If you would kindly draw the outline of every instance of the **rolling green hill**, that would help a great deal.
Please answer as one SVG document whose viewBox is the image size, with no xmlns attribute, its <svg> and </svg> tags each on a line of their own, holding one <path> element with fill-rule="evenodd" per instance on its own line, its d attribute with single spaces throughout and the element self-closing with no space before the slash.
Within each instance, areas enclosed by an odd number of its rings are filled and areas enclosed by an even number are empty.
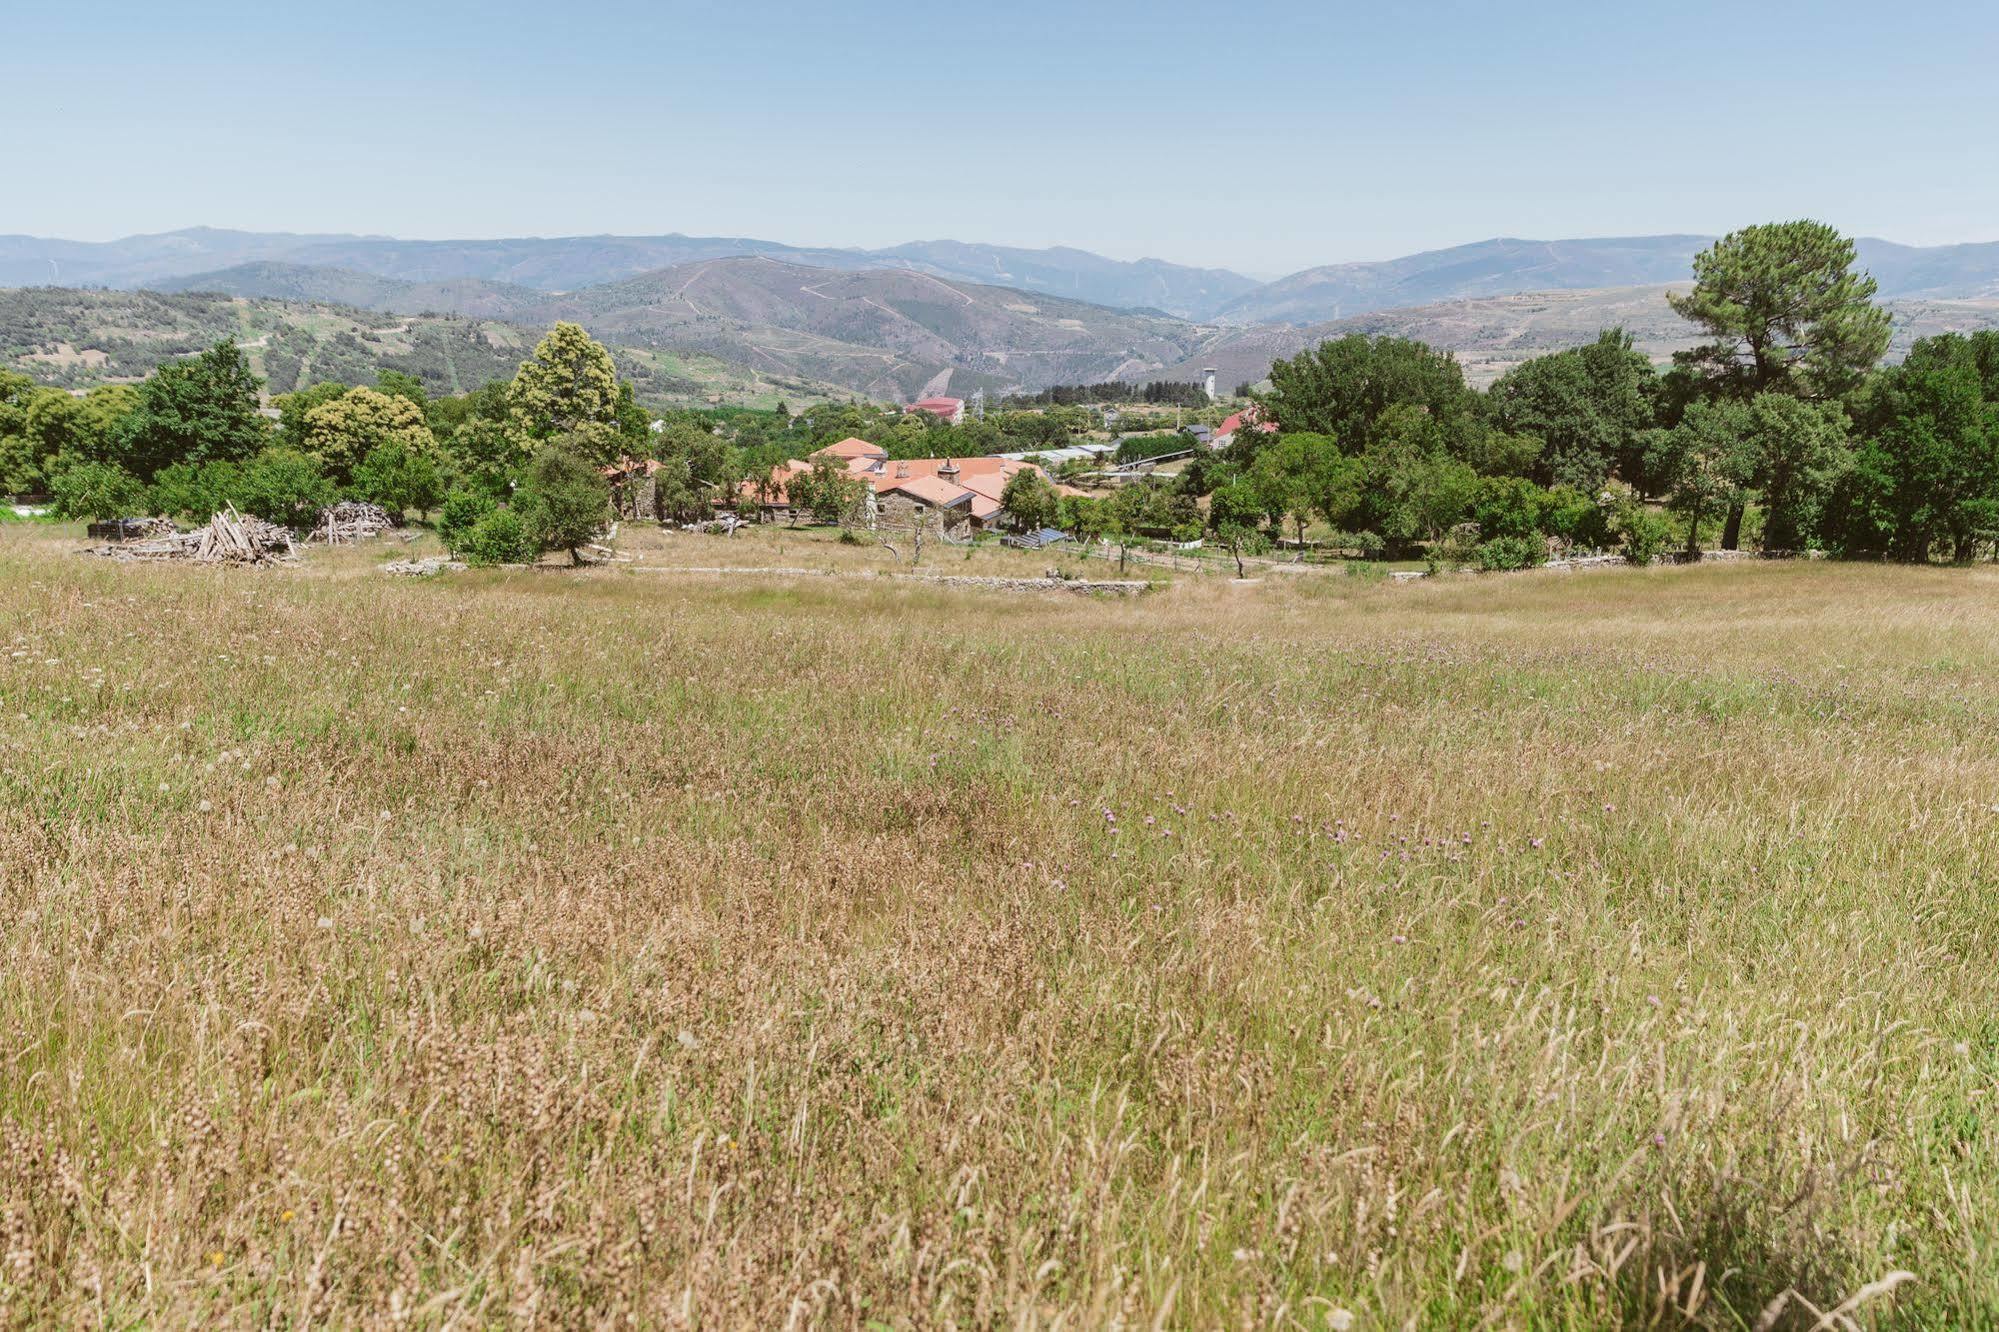
<svg viewBox="0 0 1999 1332">
<path fill-rule="evenodd" d="M 274 395 L 320 381 L 371 383 L 382 369 L 416 375 L 432 394 L 453 394 L 514 373 L 541 334 L 538 326 L 441 314 L 402 315 L 325 302 L 236 297 L 212 293 L 163 293 L 28 288 L 0 290 L 0 364 L 57 387 L 80 389 L 103 383 L 137 381 L 167 360 L 197 352 L 223 337 L 236 337 Z M 782 399 L 795 405 L 847 396 L 839 386 L 759 370 L 688 347 L 612 347 L 621 371 L 648 401 L 768 406 Z"/>
</svg>

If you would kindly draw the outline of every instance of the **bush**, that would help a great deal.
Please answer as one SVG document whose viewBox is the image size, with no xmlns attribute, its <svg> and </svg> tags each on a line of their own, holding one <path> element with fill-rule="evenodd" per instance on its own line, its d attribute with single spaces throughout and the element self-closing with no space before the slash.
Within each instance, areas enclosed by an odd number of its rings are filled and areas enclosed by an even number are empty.
<svg viewBox="0 0 1999 1332">
<path fill-rule="evenodd" d="M 1113 456 L 1114 464 L 1124 464 L 1142 461 L 1174 453 L 1186 452 L 1197 445 L 1195 439 L 1190 435 L 1176 431 L 1168 434 L 1131 436 L 1122 440 Z"/>
<path fill-rule="evenodd" d="M 437 530 L 447 549 L 455 555 L 464 550 L 464 542 L 478 523 L 498 508 L 493 498 L 483 491 L 460 489 L 450 493 L 443 502 L 437 523 Z"/>
<path fill-rule="evenodd" d="M 1344 563 L 1344 576 L 1368 582 L 1384 582 L 1388 576 L 1388 571 L 1385 565 L 1374 561 L 1356 560 L 1349 560 Z"/>
<path fill-rule="evenodd" d="M 1545 533 L 1560 538 L 1571 547 L 1593 550 L 1605 548 L 1612 543 L 1611 514 L 1607 506 L 1588 495 L 1571 487 L 1562 486 L 1551 489 L 1543 498 L 1540 526 Z"/>
<path fill-rule="evenodd" d="M 495 509 L 476 521 L 453 552 L 470 564 L 480 566 L 532 563 L 539 554 L 539 549 L 519 515 L 511 509 Z"/>
<path fill-rule="evenodd" d="M 300 530 L 313 526 L 321 510 L 335 501 L 335 488 L 317 460 L 297 451 L 273 447 L 258 454 L 242 467 L 235 500 L 240 509 L 270 522 Z"/>
<path fill-rule="evenodd" d="M 1482 536 L 1488 539 L 1525 538 L 1537 535 L 1541 528 L 1543 504 L 1548 495 L 1531 482 L 1519 477 L 1488 477 L 1481 480 L 1472 509 L 1472 516 Z"/>
<path fill-rule="evenodd" d="M 151 489 L 151 507 L 155 513 L 203 524 L 227 503 L 233 502 L 241 486 L 243 468 L 232 462 L 217 461 L 199 465 L 182 463 L 163 468 L 155 475 Z"/>
<path fill-rule="evenodd" d="M 1539 566 L 1546 561 L 1546 547 L 1543 538 L 1537 535 L 1498 536 L 1479 545 L 1473 553 L 1473 561 L 1478 568 L 1489 571 L 1516 570 Z"/>
<path fill-rule="evenodd" d="M 145 506 L 146 490 L 137 479 L 124 469 L 114 464 L 99 462 L 79 462 L 66 467 L 56 474 L 50 484 L 53 511 L 63 518 L 97 520 L 136 515 Z"/>
<path fill-rule="evenodd" d="M 1673 528 L 1665 517 L 1632 500 L 1624 500 L 1616 509 L 1610 521 L 1611 533 L 1618 538 L 1622 554 L 1629 563 L 1640 565 L 1649 564 L 1664 551 L 1673 539 Z"/>
<path fill-rule="evenodd" d="M 427 512 L 441 501 L 443 490 L 437 466 L 430 453 L 393 439 L 375 447 L 353 472 L 351 488 L 355 497 L 377 503 L 398 519 L 408 511 Z"/>
</svg>

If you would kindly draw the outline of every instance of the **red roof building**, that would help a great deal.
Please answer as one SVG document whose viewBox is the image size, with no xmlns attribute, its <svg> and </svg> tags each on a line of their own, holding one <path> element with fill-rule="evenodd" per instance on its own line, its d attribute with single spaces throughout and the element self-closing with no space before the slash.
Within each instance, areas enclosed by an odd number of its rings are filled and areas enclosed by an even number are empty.
<svg viewBox="0 0 1999 1332">
<path fill-rule="evenodd" d="M 962 399 L 947 397 L 926 397 L 911 405 L 907 410 L 927 412 L 953 425 L 962 424 L 966 405 Z"/>
</svg>

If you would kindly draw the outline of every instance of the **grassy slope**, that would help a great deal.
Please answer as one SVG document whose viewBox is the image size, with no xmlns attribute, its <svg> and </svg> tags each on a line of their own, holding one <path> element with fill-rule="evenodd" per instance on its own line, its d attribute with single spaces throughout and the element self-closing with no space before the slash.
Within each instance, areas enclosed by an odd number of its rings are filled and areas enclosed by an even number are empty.
<svg viewBox="0 0 1999 1332">
<path fill-rule="evenodd" d="M 1993 573 L 1795 566 L 1455 581 L 1419 586 L 1185 584 L 1130 604 L 867 584 L 494 573 L 421 584 L 373 576 L 362 553 L 252 576 L 52 559 L 42 533 L 0 531 L 0 1034 L 0 1197 L 12 1211 L 3 1299 L 19 1317 L 182 1323 L 466 1312 L 483 1322 L 630 1309 L 645 1323 L 1035 1323 L 1325 1326 L 1334 1308 L 1386 1325 L 1596 1326 L 1689 1306 L 1704 1326 L 1739 1327 L 1792 1286 L 1821 1309 L 1896 1269 L 1910 1326 L 1993 1325 L 1999 1023 L 1994 969 L 1999 580 Z M 670 544 L 653 561 L 754 560 L 758 538 Z"/>
</svg>

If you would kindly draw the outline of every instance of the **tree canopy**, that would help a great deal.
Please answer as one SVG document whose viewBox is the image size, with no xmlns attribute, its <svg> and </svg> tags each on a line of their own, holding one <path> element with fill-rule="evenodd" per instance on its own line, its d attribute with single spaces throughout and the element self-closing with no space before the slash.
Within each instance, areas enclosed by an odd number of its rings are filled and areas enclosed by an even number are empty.
<svg viewBox="0 0 1999 1332">
<path fill-rule="evenodd" d="M 1746 227 L 1724 237 L 1694 259 L 1695 286 L 1690 293 L 1667 295 L 1673 309 L 1708 332 L 1713 341 L 1681 356 L 1685 363 L 1740 397 L 1774 390 L 1808 397 L 1842 393 L 1879 360 L 1888 346 L 1892 322 L 1887 312 L 1871 304 L 1878 287 L 1873 277 L 1854 271 L 1855 244 L 1828 225 L 1808 220 Z"/>
</svg>

